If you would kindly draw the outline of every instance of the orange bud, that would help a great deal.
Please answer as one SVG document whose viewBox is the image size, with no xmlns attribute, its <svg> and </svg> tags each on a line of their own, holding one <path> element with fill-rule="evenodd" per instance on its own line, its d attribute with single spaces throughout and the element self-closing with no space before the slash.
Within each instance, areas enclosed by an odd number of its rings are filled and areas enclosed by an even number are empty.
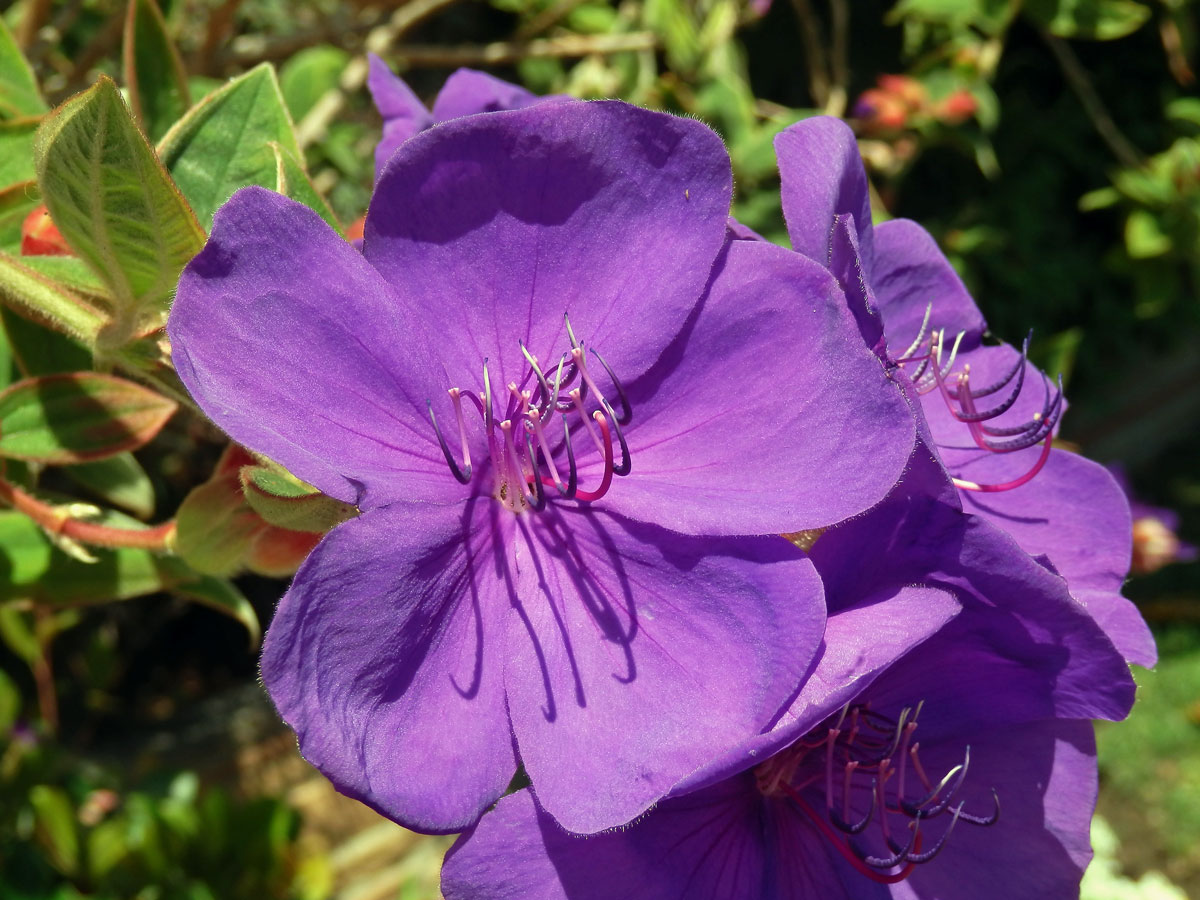
<svg viewBox="0 0 1200 900">
<path fill-rule="evenodd" d="M 75 255 L 51 219 L 46 206 L 42 204 L 32 210 L 23 222 L 21 230 L 21 254 L 27 256 L 45 255 L 52 256 Z"/>
<path fill-rule="evenodd" d="M 935 115 L 944 122 L 951 124 L 958 124 L 971 117 L 977 111 L 978 103 L 972 94 L 964 89 L 958 89 L 945 98 L 935 109 Z"/>
<path fill-rule="evenodd" d="M 359 240 L 364 237 L 365 215 L 360 217 L 348 226 L 346 227 L 345 232 L 348 241 Z"/>
</svg>

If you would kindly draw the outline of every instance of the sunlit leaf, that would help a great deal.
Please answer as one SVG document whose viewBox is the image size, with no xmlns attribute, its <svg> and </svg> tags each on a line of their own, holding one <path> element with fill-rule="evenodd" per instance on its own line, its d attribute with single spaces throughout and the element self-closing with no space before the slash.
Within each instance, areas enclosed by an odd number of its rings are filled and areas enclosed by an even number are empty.
<svg viewBox="0 0 1200 900">
<path fill-rule="evenodd" d="M 296 157 L 277 143 L 272 142 L 271 147 L 276 156 L 277 176 L 276 191 L 307 206 L 317 212 L 340 236 L 345 237 L 344 231 L 330 207 L 312 183 L 307 173 Z"/>
<path fill-rule="evenodd" d="M 175 403 L 144 387 L 116 376 L 83 372 L 24 379 L 0 392 L 0 456 L 51 464 L 67 464 L 100 459 L 142 446 L 155 436 L 177 408 Z"/>
<path fill-rule="evenodd" d="M 125 452 L 106 459 L 70 466 L 64 469 L 66 475 L 102 500 L 107 505 L 120 507 L 141 518 L 147 518 L 153 514 L 155 506 L 155 491 L 149 476 L 131 453 Z"/>
<path fill-rule="evenodd" d="M 38 132 L 35 151 L 40 188 L 53 220 L 76 253 L 92 267 L 110 289 L 123 321 L 131 328 L 153 329 L 162 323 L 181 269 L 203 245 L 205 234 L 140 131 L 113 82 L 103 76 L 94 87 L 68 100 L 48 117 Z"/>
<path fill-rule="evenodd" d="M 236 78 L 195 105 L 163 138 L 159 145 L 160 156 L 204 226 L 210 227 L 214 211 L 238 188 L 254 184 L 274 190 L 278 178 L 276 156 L 270 145 L 273 141 L 298 159 L 301 152 L 273 69 L 266 63 Z"/>
<path fill-rule="evenodd" d="M 1071 39 L 1110 40 L 1123 37 L 1137 30 L 1150 17 L 1150 7 L 1132 0 L 1028 0 L 1024 7 L 1026 14 L 1040 25 L 1056 36 Z"/>
<path fill-rule="evenodd" d="M 27 263 L 26 259 L 39 259 L 35 257 L 19 258 L 0 252 L 0 302 L 24 316 L 71 337 L 88 346 L 94 346 L 100 333 L 109 322 L 108 316 L 81 297 Z M 44 265 L 44 258 L 40 259 L 37 267 Z"/>
<path fill-rule="evenodd" d="M 34 812 L 36 840 L 47 850 L 51 862 L 62 874 L 71 875 L 77 870 L 79 862 L 79 842 L 75 822 L 75 812 L 69 798 L 62 789 L 48 785 L 36 785 L 30 789 L 29 802 Z"/>
</svg>

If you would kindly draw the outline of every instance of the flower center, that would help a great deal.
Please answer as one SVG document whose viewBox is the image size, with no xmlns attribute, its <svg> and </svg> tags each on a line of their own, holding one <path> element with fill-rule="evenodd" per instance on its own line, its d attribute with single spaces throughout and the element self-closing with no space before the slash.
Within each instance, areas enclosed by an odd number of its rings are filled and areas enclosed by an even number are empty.
<svg viewBox="0 0 1200 900">
<path fill-rule="evenodd" d="M 1044 397 L 1042 409 L 1025 422 L 1007 426 L 988 424 L 1012 408 L 1023 389 L 1027 366 L 1027 355 L 1032 332 L 1026 336 L 1021 353 L 1014 366 L 1000 378 L 982 387 L 972 386 L 970 365 L 966 364 L 955 372 L 954 365 L 963 334 L 959 333 L 946 353 L 945 330 L 929 330 L 929 323 L 932 307 L 930 303 L 917 336 L 895 363 L 908 372 L 918 394 L 923 395 L 938 389 L 954 419 L 964 425 L 976 446 L 987 452 L 1001 454 L 1024 450 L 1042 442 L 1042 451 L 1030 469 L 1015 479 L 1003 483 L 985 484 L 955 477 L 953 481 L 960 489 L 978 492 L 1000 492 L 1020 487 L 1034 478 L 1047 462 L 1052 445 L 1052 433 L 1060 418 L 1063 408 L 1063 390 L 1061 374 L 1054 390 L 1043 375 Z M 986 409 L 976 402 L 1006 390 L 1008 394 Z"/>
<path fill-rule="evenodd" d="M 922 705 L 902 710 L 897 720 L 871 711 L 868 704 L 853 704 L 753 770 L 762 795 L 780 798 L 806 815 L 856 870 L 879 883 L 896 883 L 909 877 L 915 866 L 930 861 L 941 851 L 959 820 L 984 827 L 995 823 L 999 816 L 999 801 L 994 789 L 995 808 L 986 818 L 965 811 L 965 801 L 955 802 L 965 781 L 970 763 L 970 747 L 966 748 L 962 762 L 934 781 L 921 763 L 919 745 L 913 739 Z M 878 855 L 864 848 L 857 838 L 874 823 L 889 854 Z M 932 847 L 922 849 L 931 822 L 945 823 Z M 824 793 L 824 813 L 808 798 Z"/>
<path fill-rule="evenodd" d="M 430 405 L 430 416 L 439 444 L 454 477 L 462 484 L 470 483 L 473 472 L 463 400 L 468 400 L 481 416 L 494 479 L 493 496 L 516 514 L 545 508 L 547 487 L 554 487 L 563 498 L 587 502 L 599 500 L 611 487 L 613 476 L 626 476 L 631 470 L 631 458 L 622 427 L 630 422 L 633 414 L 623 387 L 601 355 L 575 338 L 569 319 L 565 321 L 571 348 L 560 356 L 552 383 L 536 358 L 521 344 L 521 350 L 528 366 L 521 382 L 509 382 L 504 393 L 493 393 L 486 358 L 483 364 L 483 387 L 476 392 L 450 388 L 462 450 L 462 464 L 453 456 Z M 602 464 L 599 482 L 589 490 L 579 484 L 576 447 L 583 444 L 585 453 L 594 450 Z M 588 351 L 604 370 L 622 408 L 618 416 L 587 365 Z M 615 462 L 614 437 L 621 453 L 620 463 Z"/>
</svg>

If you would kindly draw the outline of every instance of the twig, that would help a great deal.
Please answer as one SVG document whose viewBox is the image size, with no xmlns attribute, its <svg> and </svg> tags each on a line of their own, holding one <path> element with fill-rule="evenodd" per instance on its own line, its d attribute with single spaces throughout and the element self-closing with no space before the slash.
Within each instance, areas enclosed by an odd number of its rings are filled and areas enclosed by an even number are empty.
<svg viewBox="0 0 1200 900">
<path fill-rule="evenodd" d="M 815 105 L 823 108 L 829 99 L 829 80 L 827 63 L 824 47 L 824 39 L 810 0 L 792 0 L 792 4 L 798 18 L 805 49 L 806 62 L 809 74 L 810 90 Z"/>
<path fill-rule="evenodd" d="M 64 514 L 62 510 L 42 501 L 0 478 L 0 501 L 27 516 L 49 533 L 85 543 L 108 548 L 132 548 L 163 552 L 169 549 L 169 543 L 175 530 L 175 524 L 173 520 L 146 529 L 120 529 L 79 520 Z"/>
<path fill-rule="evenodd" d="M 348 96 L 361 90 L 366 81 L 368 70 L 366 55 L 353 59 L 343 72 L 338 86 L 326 92 L 309 111 L 298 125 L 296 131 L 298 141 L 302 147 L 311 143 L 325 133 L 330 123 L 344 105 Z M 402 35 L 424 19 L 453 4 L 457 0 L 413 0 L 399 7 L 387 22 L 371 30 L 366 39 L 366 51 L 380 53 L 384 51 Z"/>
<path fill-rule="evenodd" d="M 394 49 L 394 56 L 410 67 L 432 67 L 470 65 L 498 65 L 528 58 L 550 58 L 573 57 L 655 49 L 658 43 L 657 36 L 649 32 L 636 32 L 626 34 L 604 35 L 565 35 L 561 37 L 523 42 L 499 42 L 483 45 L 464 45 L 453 47 L 438 45 L 404 45 Z"/>
<path fill-rule="evenodd" d="M 43 640 L 41 626 L 50 615 L 49 609 L 38 605 L 33 611 L 39 653 L 37 659 L 32 662 L 30 667 L 35 683 L 39 710 L 46 730 L 53 736 L 58 732 L 59 718 L 57 699 L 51 657 L 50 639 Z"/>
<path fill-rule="evenodd" d="M 514 37 L 518 42 L 530 39 L 552 27 L 571 12 L 574 8 L 580 5 L 585 0 L 557 0 L 532 18 L 516 31 Z"/>
<path fill-rule="evenodd" d="M 1096 131 L 1117 159 L 1126 167 L 1137 168 L 1143 165 L 1144 158 L 1140 151 L 1120 132 L 1092 84 L 1088 74 L 1069 45 L 1063 40 L 1043 31 L 1042 36 L 1054 54 L 1069 84 L 1084 108 Z"/>
<path fill-rule="evenodd" d="M 823 109 L 826 115 L 841 117 L 845 112 L 848 98 L 849 78 L 849 8 L 847 0 L 831 0 L 831 57 L 830 68 L 832 83 Z"/>
</svg>

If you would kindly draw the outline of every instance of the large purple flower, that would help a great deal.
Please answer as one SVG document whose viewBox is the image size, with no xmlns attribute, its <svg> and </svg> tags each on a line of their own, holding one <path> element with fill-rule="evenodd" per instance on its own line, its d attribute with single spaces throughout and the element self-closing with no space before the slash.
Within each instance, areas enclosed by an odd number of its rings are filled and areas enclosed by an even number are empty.
<svg viewBox="0 0 1200 900">
<path fill-rule="evenodd" d="M 701 124 L 614 103 L 561 103 L 456 120 L 412 138 L 397 151 L 376 186 L 360 255 L 306 209 L 267 191 L 246 188 L 217 213 L 210 241 L 183 273 L 168 327 L 180 376 L 206 412 L 239 443 L 278 461 L 328 495 L 358 505 L 363 514 L 331 531 L 300 569 L 265 638 L 262 679 L 307 757 L 344 792 L 417 829 L 450 831 L 465 827 L 502 794 L 521 760 L 544 807 L 574 832 L 594 831 L 633 819 L 692 771 L 766 724 L 794 692 L 820 639 L 824 618 L 822 588 L 806 558 L 770 534 L 829 525 L 876 504 L 899 477 L 914 441 L 914 425 L 900 392 L 864 345 L 834 279 L 821 267 L 776 246 L 725 242 L 731 171 L 722 143 Z"/>
<path fill-rule="evenodd" d="M 1156 660 L 1153 639 L 1135 606 L 1120 594 L 1130 563 L 1130 511 L 1120 488 L 1103 467 L 1078 455 L 1050 447 L 1064 404 L 1061 390 L 1010 345 L 984 346 L 985 319 L 929 233 L 912 221 L 899 219 L 872 226 L 867 180 L 852 132 L 841 120 L 819 117 L 795 124 L 776 138 L 784 211 L 794 249 L 828 267 L 842 283 L 868 344 L 910 383 L 910 396 L 919 397 L 925 436 L 957 483 L 965 510 L 983 516 L 1009 533 L 1027 552 L 1043 558 L 1068 581 L 1074 596 L 1085 605 L 1130 661 L 1149 666 Z"/>
<path fill-rule="evenodd" d="M 476 70 L 459 68 L 447 79 L 430 110 L 425 106 L 404 81 L 394 74 L 382 59 L 370 52 L 367 85 L 376 107 L 383 119 L 383 134 L 375 149 L 376 175 L 381 173 L 385 164 L 404 141 L 436 124 L 466 115 L 523 108 L 548 99 L 562 99 L 558 96 L 540 98 L 521 87 Z"/>
<path fill-rule="evenodd" d="M 645 900 L 857 900 L 865 898 L 1061 898 L 1074 896 L 1090 854 L 1088 834 L 1097 784 L 1090 716 L 1122 717 L 1132 702 L 1134 688 L 1124 661 L 1093 620 L 1070 598 L 1061 579 L 1039 566 L 998 529 L 929 495 L 943 477 L 929 457 L 916 457 L 912 472 L 893 497 L 865 516 L 829 531 L 816 542 L 812 558 L 826 586 L 830 615 L 819 655 L 797 698 L 772 729 L 700 772 L 634 825 L 583 839 L 565 834 L 525 791 L 507 797 L 449 852 L 441 884 L 447 900 L 639 897 Z"/>
</svg>

